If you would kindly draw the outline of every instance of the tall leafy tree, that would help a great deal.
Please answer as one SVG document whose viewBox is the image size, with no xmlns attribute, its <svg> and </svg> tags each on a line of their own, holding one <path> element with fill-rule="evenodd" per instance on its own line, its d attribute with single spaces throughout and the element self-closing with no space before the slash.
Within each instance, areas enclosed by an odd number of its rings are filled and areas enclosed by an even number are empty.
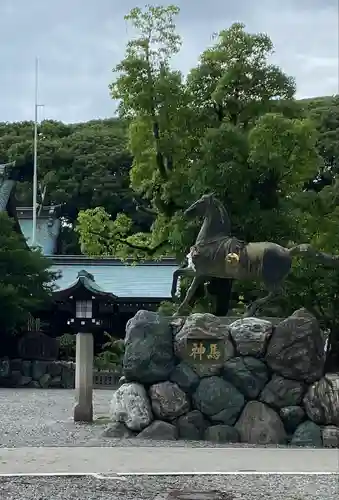
<svg viewBox="0 0 339 500">
<path fill-rule="evenodd" d="M 183 152 L 179 145 L 182 138 L 182 126 L 183 112 L 187 101 L 181 73 L 172 70 L 170 64 L 172 56 L 179 51 L 181 40 L 175 30 L 174 18 L 180 10 L 174 6 L 168 7 L 150 7 L 145 10 L 134 8 L 126 18 L 137 32 L 139 36 L 127 43 L 126 56 L 114 69 L 117 77 L 110 87 L 113 98 L 119 100 L 119 109 L 121 117 L 129 120 L 129 147 L 134 159 L 130 175 L 132 189 L 140 197 L 139 210 L 149 215 L 154 222 L 151 233 L 143 235 L 139 234 L 135 235 L 133 225 L 128 217 L 118 216 L 114 223 L 109 224 L 111 229 L 98 232 L 98 228 L 102 227 L 102 211 L 93 211 L 79 216 L 79 231 L 82 245 L 89 253 L 101 249 L 124 257 L 133 254 L 139 257 L 153 255 L 159 250 L 158 255 L 173 251 L 166 243 L 171 232 L 163 230 L 179 208 L 183 206 L 185 198 L 189 195 L 189 187 L 186 182 L 186 174 L 182 176 L 182 162 Z M 95 221 L 97 240 L 92 239 L 91 220 Z M 136 239 L 149 244 L 137 245 Z M 122 235 L 125 239 L 125 246 L 121 240 Z"/>
<path fill-rule="evenodd" d="M 130 175 L 132 188 L 143 198 L 147 210 L 153 214 L 154 221 L 150 232 L 144 236 L 132 234 L 130 221 L 120 215 L 114 222 L 101 211 L 83 213 L 79 219 L 79 230 L 84 250 L 92 253 L 100 251 L 124 257 L 134 252 L 136 257 L 174 252 L 181 257 L 194 239 L 198 224 L 183 219 L 182 208 L 208 190 L 214 190 L 228 206 L 234 220 L 234 232 L 246 239 L 272 239 L 284 242 L 297 238 L 298 226 L 285 200 L 291 186 L 295 192 L 317 169 L 318 158 L 314 149 L 314 137 L 312 125 L 307 121 L 297 119 L 299 108 L 293 99 L 295 88 L 294 80 L 268 61 L 273 49 L 272 43 L 267 35 L 247 33 L 242 24 L 235 24 L 217 36 L 212 47 L 203 52 L 197 67 L 192 69 L 186 79 L 171 67 L 171 58 L 180 49 L 180 40 L 175 30 L 174 18 L 180 12 L 175 6 L 133 9 L 127 18 L 140 35 L 128 43 L 125 57 L 115 69 L 117 76 L 111 87 L 112 97 L 119 100 L 121 117 L 129 117 L 129 146 L 134 158 Z M 226 314 L 232 282 L 213 279 L 208 290 L 217 296 L 217 313 Z M 136 238 L 149 245 L 136 245 Z"/>
</svg>

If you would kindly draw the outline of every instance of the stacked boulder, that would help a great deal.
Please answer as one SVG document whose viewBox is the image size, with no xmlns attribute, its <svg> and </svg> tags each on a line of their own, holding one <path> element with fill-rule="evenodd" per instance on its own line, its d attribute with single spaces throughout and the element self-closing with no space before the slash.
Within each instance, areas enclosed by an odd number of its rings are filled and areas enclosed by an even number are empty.
<svg viewBox="0 0 339 500">
<path fill-rule="evenodd" d="M 171 320 L 153 312 L 140 310 L 127 324 L 122 384 L 113 396 L 110 411 L 112 423 L 106 431 L 106 436 L 166 440 L 205 440 L 222 443 L 245 443 L 261 445 L 289 443 L 294 446 L 339 447 L 339 374 L 324 374 L 325 352 L 325 339 L 316 319 L 306 309 L 300 309 L 274 327 L 270 321 L 257 318 L 239 319 L 227 326 L 223 320 L 210 314 L 193 314 L 185 319 Z M 212 345 L 219 348 L 218 356 L 209 356 L 209 362 L 202 362 L 203 346 L 199 352 L 198 345 Z M 195 347 L 197 356 L 188 351 L 187 345 Z"/>
</svg>

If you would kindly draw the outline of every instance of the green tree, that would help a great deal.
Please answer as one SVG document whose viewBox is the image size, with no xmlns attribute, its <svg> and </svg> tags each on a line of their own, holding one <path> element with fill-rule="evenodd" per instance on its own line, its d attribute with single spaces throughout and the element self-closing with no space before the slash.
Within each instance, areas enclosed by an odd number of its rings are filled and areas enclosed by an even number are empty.
<svg viewBox="0 0 339 500">
<path fill-rule="evenodd" d="M 319 191 L 325 186 L 331 185 L 339 170 L 339 95 L 331 97 L 325 97 L 303 100 L 301 103 L 308 114 L 315 124 L 318 132 L 317 148 L 324 161 L 323 165 L 316 178 L 308 187 Z"/>
<path fill-rule="evenodd" d="M 293 272 L 289 277 L 286 286 L 286 291 L 280 302 L 282 314 L 288 314 L 301 307 L 305 307 L 317 317 L 322 327 L 326 330 L 328 337 L 328 347 L 327 366 L 329 370 L 338 369 L 339 365 L 339 322 L 337 312 L 339 305 L 339 270 L 325 267 L 311 259 L 304 258 L 293 261 Z M 300 222 L 300 241 L 310 243 L 313 247 L 331 254 L 338 254 L 339 242 L 338 230 L 339 224 L 339 210 L 338 203 L 339 189 L 338 180 L 335 180 L 332 184 L 324 187 L 319 191 L 311 189 L 303 192 L 298 198 L 294 213 Z"/>
<path fill-rule="evenodd" d="M 129 117 L 129 147 L 134 159 L 130 175 L 132 188 L 145 200 L 146 208 L 153 214 L 154 220 L 150 231 L 145 235 L 133 235 L 131 222 L 119 216 L 113 221 L 102 212 L 88 212 L 79 217 L 79 228 L 85 252 L 103 251 L 123 258 L 131 253 L 131 248 L 136 239 L 148 243 L 151 251 L 137 249 L 137 258 L 171 251 L 181 258 L 194 239 L 198 225 L 182 217 L 182 208 L 208 190 L 214 190 L 227 205 L 234 221 L 234 233 L 246 239 L 273 239 L 283 243 L 298 238 L 298 222 L 291 213 L 289 197 L 302 187 L 304 181 L 317 172 L 319 159 L 314 149 L 315 139 L 312 126 L 307 120 L 295 118 L 302 113 L 293 98 L 295 90 L 294 80 L 268 61 L 273 49 L 272 43 L 266 35 L 246 33 L 243 25 L 237 23 L 220 33 L 213 46 L 202 53 L 198 66 L 191 70 L 186 80 L 171 65 L 171 58 L 180 49 L 180 40 L 175 30 L 175 17 L 179 11 L 175 6 L 133 9 L 127 18 L 139 33 L 138 37 L 128 43 L 125 58 L 116 68 L 118 75 L 111 87 L 112 97 L 119 100 L 121 117 Z M 227 313 L 227 299 L 231 286 L 230 280 L 211 280 L 209 290 L 220 298 L 216 308 L 221 314 Z M 122 233 L 127 238 L 125 246 L 121 239 Z"/>
<path fill-rule="evenodd" d="M 129 175 L 132 159 L 127 149 L 127 137 L 126 124 L 123 120 L 111 119 L 78 124 L 65 124 L 48 120 L 44 121 L 39 125 L 38 162 L 39 183 L 46 188 L 45 204 L 63 204 L 61 215 L 71 224 L 76 220 L 79 210 L 95 207 L 101 205 L 113 216 L 124 209 L 143 225 L 142 215 L 136 213 L 135 205 L 129 185 Z M 33 165 L 33 124 L 28 122 L 9 124 L 0 124 L 0 161 L 4 162 L 15 159 L 18 165 L 23 164 Z M 18 205 L 31 205 L 32 195 L 32 187 L 31 182 L 18 186 Z"/>
<path fill-rule="evenodd" d="M 140 197 L 139 210 L 149 215 L 152 225 L 149 232 L 136 234 L 131 219 L 121 214 L 112 222 L 102 210 L 79 215 L 78 228 L 84 251 L 90 253 L 98 251 L 101 247 L 104 253 L 111 253 L 122 258 L 133 255 L 142 258 L 152 256 L 159 257 L 173 251 L 175 243 L 169 226 L 176 217 L 177 210 L 183 207 L 189 193 L 185 168 L 188 164 L 182 148 L 183 136 L 183 121 L 187 112 L 185 108 L 188 102 L 181 73 L 170 68 L 171 57 L 179 51 L 181 41 L 175 30 L 174 18 L 180 10 L 174 6 L 167 7 L 150 7 L 144 10 L 135 7 L 126 18 L 140 35 L 128 43 L 125 58 L 113 70 L 119 75 L 110 87 L 112 96 L 120 102 L 119 110 L 121 118 L 129 120 L 129 148 L 133 158 L 132 168 L 130 174 L 131 185 L 136 195 Z M 105 227 L 105 231 L 99 231 L 100 226 Z"/>
<path fill-rule="evenodd" d="M 50 261 L 42 256 L 38 251 L 30 251 L 26 246 L 24 239 L 19 233 L 15 232 L 13 221 L 4 213 L 0 213 L 0 322 L 1 328 L 5 331 L 11 331 L 23 325 L 27 320 L 30 313 L 32 313 L 48 301 L 52 290 L 54 274 L 49 271 Z"/>
</svg>

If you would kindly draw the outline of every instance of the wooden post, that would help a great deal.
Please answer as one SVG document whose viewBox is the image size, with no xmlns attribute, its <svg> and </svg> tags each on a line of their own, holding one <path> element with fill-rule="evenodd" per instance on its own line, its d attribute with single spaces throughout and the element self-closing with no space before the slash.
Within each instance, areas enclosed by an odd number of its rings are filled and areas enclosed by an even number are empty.
<svg viewBox="0 0 339 500">
<path fill-rule="evenodd" d="M 93 422 L 93 359 L 94 355 L 93 336 L 91 333 L 78 333 L 76 337 L 76 360 L 75 381 L 76 397 L 77 401 L 74 410 L 74 422 Z"/>
</svg>

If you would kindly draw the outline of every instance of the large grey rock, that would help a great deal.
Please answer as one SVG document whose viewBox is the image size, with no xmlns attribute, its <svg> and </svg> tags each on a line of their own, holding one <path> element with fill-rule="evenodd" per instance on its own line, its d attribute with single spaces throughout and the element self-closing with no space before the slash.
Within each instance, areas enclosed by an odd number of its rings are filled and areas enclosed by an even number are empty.
<svg viewBox="0 0 339 500">
<path fill-rule="evenodd" d="M 339 448 L 339 427 L 335 426 L 326 426 L 322 428 L 322 437 L 323 447 L 326 448 Z"/>
<path fill-rule="evenodd" d="M 324 425 L 334 425 L 339 426 L 339 374 L 327 374 L 320 380 L 311 386 L 304 398 L 304 404 L 308 417 L 316 423 Z"/>
<path fill-rule="evenodd" d="M 37 381 L 38 381 L 47 373 L 48 365 L 48 361 L 36 360 L 37 361 L 32 361 L 31 366 L 31 370 L 32 378 Z"/>
<path fill-rule="evenodd" d="M 261 357 L 265 354 L 268 341 L 272 334 L 273 326 L 271 322 L 258 318 L 250 317 L 237 320 L 229 325 L 231 335 L 236 345 L 237 352 L 243 356 L 248 356 Z"/>
<path fill-rule="evenodd" d="M 267 384 L 260 395 L 260 401 L 279 409 L 288 406 L 296 406 L 301 403 L 305 390 L 305 386 L 303 383 L 287 379 L 278 375 L 273 375 L 272 379 Z"/>
<path fill-rule="evenodd" d="M 311 383 L 317 380 L 322 376 L 324 369 L 325 356 L 324 345 L 324 337 L 320 329 L 318 322 L 314 316 L 304 309 L 300 309 L 276 326 L 268 346 L 266 357 L 266 361 L 272 370 L 285 377 L 291 379 Z"/>
<path fill-rule="evenodd" d="M 155 312 L 140 310 L 135 316 L 128 321 L 126 326 L 125 349 L 123 364 L 123 375 L 130 381 L 135 381 L 146 384 L 156 383 L 162 381 L 167 380 L 174 366 L 174 358 L 172 336 L 171 328 L 167 320 Z"/>
<path fill-rule="evenodd" d="M 118 387 L 119 387 L 124 384 L 128 382 L 125 376 L 121 376 L 118 381 Z"/>
<path fill-rule="evenodd" d="M 32 380 L 27 384 L 27 387 L 35 389 L 41 389 L 41 387 L 38 381 Z"/>
<path fill-rule="evenodd" d="M 145 389 L 142 385 L 135 383 L 126 383 L 116 390 L 113 395 L 110 406 L 110 417 L 113 422 L 122 422 L 131 430 L 136 431 L 140 431 L 151 423 L 153 419 L 153 415 L 151 409 L 151 405 Z"/>
<path fill-rule="evenodd" d="M 21 386 L 22 378 L 22 376 L 21 371 L 17 370 L 11 370 L 10 377 L 11 387 L 17 387 Z M 40 388 L 40 385 L 39 386 Z"/>
<path fill-rule="evenodd" d="M 288 434 L 293 434 L 300 423 L 304 420 L 306 415 L 304 409 L 299 406 L 288 406 L 280 409 L 280 416 L 284 424 L 285 429 Z"/>
<path fill-rule="evenodd" d="M 53 377 L 60 376 L 62 371 L 62 365 L 59 363 L 61 362 L 52 362 L 48 364 L 47 372 Z"/>
<path fill-rule="evenodd" d="M 184 414 L 189 410 L 189 402 L 185 393 L 178 385 L 169 381 L 165 381 L 151 386 L 149 390 L 149 394 L 151 401 L 152 410 L 156 418 L 167 420 L 171 420 Z"/>
<path fill-rule="evenodd" d="M 284 444 L 287 439 L 287 435 L 285 431 L 284 426 L 278 414 L 272 409 L 263 403 L 255 401 L 250 401 L 245 407 L 235 427 L 239 434 L 241 442 L 260 445 L 273 444 Z"/>
<path fill-rule="evenodd" d="M 133 432 L 126 427 L 124 423 L 118 422 L 114 422 L 108 426 L 103 433 L 103 437 L 114 438 L 130 438 L 134 436 Z"/>
<path fill-rule="evenodd" d="M 137 435 L 137 438 L 143 439 L 166 440 L 177 440 L 177 427 L 167 422 L 156 420 L 146 428 Z"/>
<path fill-rule="evenodd" d="M 251 357 L 237 357 L 225 362 L 223 375 L 226 380 L 230 382 L 248 399 L 255 399 L 268 381 L 269 377 L 266 365 L 258 359 Z"/>
<path fill-rule="evenodd" d="M 19 385 L 22 386 L 26 386 L 32 381 L 32 377 L 22 375 L 20 378 Z"/>
<path fill-rule="evenodd" d="M 212 425 L 206 429 L 204 437 L 205 440 L 218 443 L 235 443 L 239 441 L 239 435 L 237 431 L 234 427 L 226 425 Z"/>
<path fill-rule="evenodd" d="M 200 380 L 198 375 L 194 372 L 190 366 L 183 362 L 181 362 L 175 367 L 170 376 L 170 381 L 176 383 L 180 388 L 186 392 L 191 393 L 196 389 L 198 385 Z"/>
<path fill-rule="evenodd" d="M 203 439 L 204 432 L 207 425 L 204 417 L 201 412 L 197 410 L 194 410 L 180 417 L 177 421 L 177 426 L 180 439 L 191 440 L 199 440 Z"/>
<path fill-rule="evenodd" d="M 224 362 L 234 356 L 234 348 L 230 340 L 229 331 L 228 327 L 223 324 L 219 318 L 211 314 L 205 313 L 196 313 L 189 316 L 180 330 L 175 337 L 175 341 L 174 346 L 177 357 L 186 362 L 200 377 L 213 375 L 221 373 Z M 201 339 L 221 341 L 223 351 L 220 358 L 208 363 L 200 362 L 189 355 L 187 351 L 186 344 L 188 339 Z"/>
<path fill-rule="evenodd" d="M 293 435 L 291 441 L 291 445 L 295 446 L 310 447 L 315 447 L 320 448 L 323 446 L 322 439 L 322 434 L 321 429 L 315 422 L 307 421 L 300 424 Z"/>
<path fill-rule="evenodd" d="M 23 360 L 22 363 L 22 374 L 26 377 L 31 377 L 32 375 L 32 364 L 30 360 Z"/>
<path fill-rule="evenodd" d="M 219 377 L 214 376 L 202 379 L 197 389 L 193 395 L 193 403 L 196 409 L 200 410 L 203 414 L 208 416 L 214 421 L 224 423 L 228 425 L 233 425 L 240 413 L 245 403 L 244 396 L 230 383 Z"/>
<path fill-rule="evenodd" d="M 0 378 L 4 378 L 9 377 L 10 373 L 10 363 L 9 359 L 5 358 L 0 360 Z"/>
<path fill-rule="evenodd" d="M 39 380 L 39 383 L 42 388 L 48 388 L 52 379 L 52 377 L 49 373 L 45 373 Z"/>
<path fill-rule="evenodd" d="M 32 364 L 32 378 L 37 381 L 39 381 L 43 375 L 45 375 L 47 370 L 48 364 L 48 362 L 46 361 L 33 361 Z"/>
<path fill-rule="evenodd" d="M 22 360 L 20 359 L 12 359 L 10 362 L 10 367 L 11 371 L 17 371 L 22 372 Z"/>
<path fill-rule="evenodd" d="M 51 381 L 50 382 L 49 387 L 52 388 L 62 388 L 62 381 L 61 376 L 56 376 L 58 377 L 53 377 Z"/>
</svg>

